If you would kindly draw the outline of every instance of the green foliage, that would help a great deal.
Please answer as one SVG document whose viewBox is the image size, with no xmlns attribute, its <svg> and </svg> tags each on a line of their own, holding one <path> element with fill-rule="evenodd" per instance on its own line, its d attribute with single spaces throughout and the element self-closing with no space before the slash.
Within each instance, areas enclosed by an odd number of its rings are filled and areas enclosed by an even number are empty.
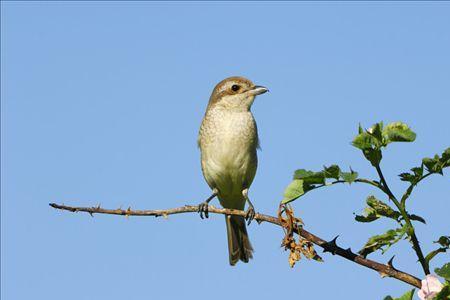
<svg viewBox="0 0 450 300">
<path fill-rule="evenodd" d="M 442 289 L 433 299 L 434 300 L 449 300 L 450 298 L 450 286 L 448 283 L 444 285 Z"/>
<path fill-rule="evenodd" d="M 415 289 L 413 289 L 400 296 L 402 297 L 396 298 L 392 298 L 391 296 L 387 296 L 383 299 L 386 300 L 412 300 L 413 298 L 414 293 Z"/>
<path fill-rule="evenodd" d="M 303 180 L 306 184 L 325 184 L 325 177 L 324 172 L 315 172 L 303 169 L 300 169 L 295 171 L 294 176 L 294 180 L 299 179 Z"/>
<path fill-rule="evenodd" d="M 299 179 L 294 179 L 288 186 L 285 190 L 284 195 L 282 202 L 284 204 L 291 202 L 303 195 L 305 192 L 304 185 L 304 181 Z"/>
<path fill-rule="evenodd" d="M 434 270 L 436 274 L 442 277 L 447 281 L 450 282 L 450 263 L 446 263 L 445 265 L 440 268 L 435 268 L 435 270 Z"/>
<path fill-rule="evenodd" d="M 386 145 L 392 142 L 412 142 L 416 139 L 416 134 L 405 124 L 401 122 L 393 122 L 395 123 L 391 123 L 384 128 L 382 133 L 383 137 L 383 140 L 385 144 Z"/>
<path fill-rule="evenodd" d="M 440 155 L 442 156 L 436 155 L 432 158 L 423 158 L 421 166 L 412 168 L 411 172 L 407 172 L 399 174 L 400 179 L 403 181 L 409 182 L 413 185 L 415 185 L 421 180 L 427 176 L 431 174 L 443 174 L 443 169 L 450 166 L 450 148 L 448 148 Z M 424 169 L 428 170 L 428 174 L 424 174 Z"/>
<path fill-rule="evenodd" d="M 400 217 L 400 213 L 397 211 L 393 209 L 388 205 L 382 201 L 377 199 L 373 196 L 369 196 L 366 201 L 368 205 L 374 209 L 378 215 L 387 217 L 396 220 Z"/>
<path fill-rule="evenodd" d="M 415 167 L 411 169 L 412 173 L 401 173 L 399 176 L 402 181 L 406 181 L 409 182 L 414 185 L 418 183 L 421 179 L 423 176 L 423 165 L 420 167 Z"/>
<path fill-rule="evenodd" d="M 340 174 L 340 178 L 344 181 L 350 184 L 354 182 L 355 182 L 358 177 L 358 173 L 354 171 L 350 168 L 350 172 L 341 172 Z"/>
<path fill-rule="evenodd" d="M 380 149 L 382 147 L 386 147 L 389 143 L 396 142 L 412 142 L 416 139 L 416 134 L 405 123 L 399 122 L 395 122 L 391 123 L 384 127 L 383 122 L 375 123 L 372 127 L 364 131 L 359 125 L 358 135 L 353 139 L 352 145 L 362 150 L 376 149 Z"/>
<path fill-rule="evenodd" d="M 341 171 L 339 166 L 335 165 L 332 165 L 328 167 L 325 166 L 324 169 L 324 176 L 327 178 L 332 178 L 337 180 L 339 179 L 341 175 Z"/>
<path fill-rule="evenodd" d="M 378 180 L 361 178 L 350 167 L 350 172 L 345 172 L 337 165 L 326 166 L 320 171 L 314 171 L 299 169 L 295 171 L 293 181 L 289 184 L 284 193 L 283 204 L 296 200 L 311 190 L 340 183 L 364 183 L 376 188 L 384 193 L 390 201 L 389 204 L 370 195 L 366 200 L 367 205 L 362 214 L 354 216 L 356 221 L 367 223 L 383 218 L 394 220 L 399 228 L 389 230 L 383 234 L 370 237 L 367 242 L 358 253 L 364 257 L 373 252 L 380 250 L 384 253 L 393 245 L 402 239 L 407 239 L 413 244 L 413 248 L 425 272 L 429 274 L 429 263 L 437 254 L 446 252 L 450 246 L 450 236 L 442 236 L 435 243 L 439 244 L 438 248 L 424 256 L 414 230 L 413 221 L 425 223 L 425 219 L 418 215 L 408 213 L 406 202 L 417 184 L 427 177 L 433 174 L 443 174 L 443 169 L 450 166 L 450 148 L 446 149 L 440 156 L 436 155 L 431 158 L 424 158 L 421 164 L 399 175 L 401 181 L 410 183 L 401 198 L 397 198 L 390 189 L 382 172 L 380 164 L 383 157 L 382 150 L 392 143 L 399 142 L 413 142 L 416 138 L 416 134 L 403 122 L 394 122 L 384 126 L 382 121 L 365 130 L 359 125 L 357 134 L 352 141 L 352 145 L 361 150 L 364 156 L 375 168 L 378 175 Z M 435 269 L 437 273 L 448 281 L 450 265 L 446 265 L 439 269 Z M 405 300 L 411 300 L 413 296 L 413 290 L 396 299 Z M 448 297 L 450 287 L 446 287 L 442 297 Z M 385 300 L 393 299 L 389 295 Z"/>
<path fill-rule="evenodd" d="M 284 191 L 284 196 L 281 202 L 283 204 L 285 204 L 293 201 L 304 195 L 307 192 L 316 188 L 337 183 L 344 182 L 351 183 L 355 181 L 359 174 L 351 169 L 350 168 L 350 172 L 342 172 L 339 166 L 335 165 L 332 165 L 328 167 L 324 166 L 322 171 L 315 172 L 310 170 L 300 169 L 296 170 L 293 176 L 293 180 Z M 327 185 L 326 179 L 335 179 L 335 181 L 328 184 Z"/>
<path fill-rule="evenodd" d="M 438 240 L 438 241 L 433 242 L 438 244 L 442 247 L 440 247 L 428 253 L 425 258 L 426 262 L 429 263 L 436 255 L 440 253 L 445 253 L 449 248 L 450 250 L 450 237 L 448 236 L 441 236 Z"/>
<path fill-rule="evenodd" d="M 385 234 L 378 235 L 371 237 L 361 250 L 357 253 L 365 257 L 369 254 L 377 250 L 381 249 L 383 254 L 394 244 L 398 242 L 406 233 L 407 229 L 407 225 L 405 225 L 401 228 L 388 230 Z"/>
<path fill-rule="evenodd" d="M 437 173 L 442 175 L 443 173 L 443 169 L 450 166 L 450 148 L 447 148 L 442 154 L 441 156 L 437 155 L 436 155 L 432 158 L 424 158 L 422 161 L 423 164 L 430 173 Z"/>
<path fill-rule="evenodd" d="M 401 122 L 396 122 L 388 124 L 387 126 L 383 128 L 383 122 L 378 122 L 365 131 L 359 125 L 358 134 L 352 141 L 352 145 L 362 151 L 367 160 L 369 160 L 373 166 L 378 166 L 382 159 L 381 147 L 386 147 L 389 143 L 396 142 L 413 142 L 417 135 L 405 124 Z"/>
<path fill-rule="evenodd" d="M 380 218 L 380 217 L 372 207 L 366 207 L 364 210 L 362 215 L 356 215 L 355 218 L 356 221 L 366 223 L 372 222 Z"/>
<path fill-rule="evenodd" d="M 410 220 L 415 221 L 422 222 L 420 223 L 426 224 L 426 223 L 425 219 L 420 216 L 414 214 L 410 214 L 408 215 Z"/>
<path fill-rule="evenodd" d="M 355 220 L 359 222 L 370 222 L 374 221 L 378 219 L 382 216 L 393 219 L 398 221 L 401 215 L 400 213 L 392 208 L 387 204 L 382 201 L 377 199 L 373 196 L 369 196 L 366 201 L 368 207 L 364 210 L 364 214 L 355 216 Z"/>
<path fill-rule="evenodd" d="M 374 149 L 382 147 L 380 143 L 371 133 L 367 132 L 362 132 L 356 136 L 352 142 L 353 146 L 362 150 L 369 150 Z"/>
<path fill-rule="evenodd" d="M 444 247 L 446 247 L 448 250 L 450 246 L 450 236 L 441 236 L 438 240 L 433 243 L 437 243 Z"/>
</svg>

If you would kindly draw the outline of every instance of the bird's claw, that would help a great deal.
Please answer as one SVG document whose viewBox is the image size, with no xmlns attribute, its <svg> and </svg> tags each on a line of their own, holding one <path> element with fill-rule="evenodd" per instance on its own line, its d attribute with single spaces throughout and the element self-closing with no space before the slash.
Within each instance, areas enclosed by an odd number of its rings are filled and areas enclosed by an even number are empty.
<svg viewBox="0 0 450 300">
<path fill-rule="evenodd" d="M 245 220 L 247 220 L 247 225 L 251 225 L 250 224 L 255 217 L 256 213 L 255 212 L 254 207 L 250 206 L 247 210 L 246 213 Z"/>
<path fill-rule="evenodd" d="M 204 203 L 199 204 L 198 208 L 198 212 L 200 215 L 201 219 L 204 219 L 204 217 L 209 218 L 208 208 L 209 206 L 207 202 L 202 202 Z"/>
</svg>

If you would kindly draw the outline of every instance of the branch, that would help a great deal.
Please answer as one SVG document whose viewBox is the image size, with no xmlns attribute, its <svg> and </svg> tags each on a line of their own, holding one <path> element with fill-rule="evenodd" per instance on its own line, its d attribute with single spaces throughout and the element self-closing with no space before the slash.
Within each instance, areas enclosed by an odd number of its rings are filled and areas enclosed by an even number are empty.
<svg viewBox="0 0 450 300">
<path fill-rule="evenodd" d="M 411 230 L 409 234 L 411 238 L 411 241 L 413 245 L 413 248 L 424 271 L 425 275 L 430 274 L 429 266 L 425 259 L 421 248 L 419 242 L 415 233 L 415 229 L 404 206 L 397 199 L 388 186 L 381 169 L 379 163 L 375 167 L 378 174 L 381 182 L 389 198 L 396 206 L 402 215 L 404 220 Z"/>
<path fill-rule="evenodd" d="M 404 194 L 401 199 L 401 204 L 404 208 L 406 204 L 406 201 L 409 197 L 415 187 L 416 186 L 424 179 L 433 174 L 434 173 L 429 172 L 420 178 L 417 182 L 413 183 L 412 182 L 409 188 L 408 188 Z"/>
<path fill-rule="evenodd" d="M 309 232 L 301 228 L 295 227 L 294 231 L 299 235 L 324 249 L 324 252 L 331 252 L 333 255 L 336 254 L 346 259 L 368 268 L 372 269 L 378 272 L 384 277 L 386 276 L 394 278 L 416 287 L 421 288 L 421 281 L 417 278 L 407 273 L 400 271 L 393 267 L 392 260 L 387 264 L 382 264 L 365 258 L 352 252 L 351 249 L 344 249 L 336 245 L 336 239 L 330 242 L 328 242 Z M 198 206 L 187 206 L 163 210 L 132 210 L 129 207 L 127 210 L 119 209 L 104 209 L 99 206 L 95 207 L 73 207 L 51 203 L 49 204 L 52 208 L 74 212 L 85 212 L 90 214 L 91 216 L 96 213 L 101 214 L 105 214 L 129 216 L 153 216 L 157 217 L 161 216 L 166 217 L 173 214 L 188 213 L 198 213 Z M 217 208 L 209 205 L 209 212 L 218 214 L 242 216 L 245 217 L 246 213 L 240 210 Z M 254 219 L 259 223 L 266 222 L 283 227 L 281 220 L 275 217 L 257 213 Z"/>
</svg>

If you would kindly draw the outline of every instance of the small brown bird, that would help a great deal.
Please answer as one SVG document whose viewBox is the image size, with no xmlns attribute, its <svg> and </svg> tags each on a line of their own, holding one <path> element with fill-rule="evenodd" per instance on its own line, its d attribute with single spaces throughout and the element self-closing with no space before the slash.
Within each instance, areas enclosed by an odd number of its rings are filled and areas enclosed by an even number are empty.
<svg viewBox="0 0 450 300">
<path fill-rule="evenodd" d="M 198 144 L 201 151 L 201 164 L 204 177 L 213 193 L 207 200 L 199 205 L 200 216 L 208 218 L 208 204 L 216 195 L 224 208 L 244 210 L 246 201 L 249 207 L 246 213 L 246 218 L 237 216 L 226 216 L 227 231 L 229 252 L 229 263 L 234 266 L 238 261 L 248 262 L 252 257 L 253 249 L 248 237 L 245 221 L 247 219 L 248 225 L 255 216 L 255 210 L 248 197 L 248 191 L 256 173 L 257 165 L 257 150 L 259 146 L 257 126 L 250 109 L 256 96 L 268 92 L 267 88 L 255 85 L 248 79 L 241 77 L 230 77 L 217 84 L 212 93 L 200 129 L 198 140 Z"/>
</svg>

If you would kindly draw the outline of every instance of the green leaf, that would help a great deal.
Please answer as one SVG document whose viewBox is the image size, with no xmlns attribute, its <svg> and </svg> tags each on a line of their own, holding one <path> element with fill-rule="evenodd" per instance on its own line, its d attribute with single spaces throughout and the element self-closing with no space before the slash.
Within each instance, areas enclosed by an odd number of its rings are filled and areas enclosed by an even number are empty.
<svg viewBox="0 0 450 300">
<path fill-rule="evenodd" d="M 432 251 L 426 255 L 425 260 L 427 263 L 428 265 L 429 263 L 437 254 L 441 253 L 445 253 L 447 249 L 448 248 L 439 248 L 437 249 Z"/>
<path fill-rule="evenodd" d="M 412 300 L 412 297 L 413 299 L 415 289 L 413 289 L 407 292 L 399 298 L 397 299 L 400 300 Z"/>
<path fill-rule="evenodd" d="M 417 177 L 422 177 L 423 173 L 423 166 L 419 167 L 415 167 L 410 170 L 414 173 L 414 175 Z"/>
<path fill-rule="evenodd" d="M 371 162 L 372 166 L 376 166 L 379 165 L 382 159 L 382 153 L 380 149 L 366 149 L 368 150 L 363 150 L 363 155 L 364 153 L 365 158 Z"/>
<path fill-rule="evenodd" d="M 353 139 L 352 144 L 355 147 L 362 150 L 364 155 L 366 159 L 370 161 L 373 166 L 375 166 L 379 164 L 382 158 L 382 154 L 380 148 L 384 145 L 382 133 L 383 127 L 383 123 L 381 122 L 375 124 L 365 132 L 361 132 L 361 128 L 359 128 L 359 134 Z"/>
<path fill-rule="evenodd" d="M 376 138 L 369 133 L 368 132 L 364 132 L 359 134 L 353 139 L 352 144 L 355 147 L 362 150 L 367 150 L 372 149 L 378 147 L 380 143 L 378 142 Z"/>
<path fill-rule="evenodd" d="M 382 135 L 383 129 L 383 122 L 381 122 L 374 124 L 374 125 L 366 131 L 370 134 L 377 140 L 377 144 L 381 146 L 383 143 L 383 139 Z"/>
<path fill-rule="evenodd" d="M 441 158 L 437 155 L 436 155 L 432 158 L 424 158 L 422 161 L 426 168 L 430 173 L 437 173 L 442 174 L 442 168 L 444 167 L 444 163 L 442 161 L 441 163 Z"/>
<path fill-rule="evenodd" d="M 400 296 L 402 297 L 396 298 L 392 298 L 391 296 L 387 296 L 383 299 L 386 300 L 412 300 L 413 298 L 415 289 L 413 289 Z"/>
<path fill-rule="evenodd" d="M 445 253 L 449 248 L 450 250 L 450 236 L 442 236 L 436 241 L 433 242 L 441 245 L 441 247 L 436 249 L 436 250 L 431 251 L 430 253 L 426 255 L 425 260 L 426 260 L 428 264 L 436 255 L 440 253 Z"/>
<path fill-rule="evenodd" d="M 411 220 L 421 222 L 421 223 L 426 224 L 426 223 L 425 219 L 420 216 L 414 214 L 410 214 L 408 215 L 410 219 Z"/>
<path fill-rule="evenodd" d="M 402 173 L 400 174 L 399 175 L 399 176 L 402 181 L 406 181 L 412 183 L 414 183 L 416 181 L 416 177 L 412 174 L 408 173 Z"/>
<path fill-rule="evenodd" d="M 450 298 L 450 286 L 449 284 L 445 284 L 442 289 L 433 299 L 434 300 L 449 300 Z"/>
<path fill-rule="evenodd" d="M 450 147 L 446 149 L 445 149 L 442 155 L 442 159 L 445 160 L 450 160 Z"/>
<path fill-rule="evenodd" d="M 377 199 L 373 196 L 369 196 L 366 201 L 369 207 L 373 208 L 377 215 L 387 217 L 396 220 L 401 216 L 400 212 L 396 211 L 393 209 L 387 204 L 382 201 Z"/>
<path fill-rule="evenodd" d="M 433 243 L 438 243 L 442 246 L 450 249 L 450 236 L 441 236 L 438 240 Z"/>
<path fill-rule="evenodd" d="M 294 179 L 303 179 L 305 177 L 310 176 L 315 173 L 314 172 L 309 170 L 301 169 L 299 169 L 294 172 L 293 180 Z"/>
<path fill-rule="evenodd" d="M 405 226 L 394 230 L 390 230 L 383 234 L 371 237 L 361 250 L 360 249 L 359 254 L 365 257 L 369 254 L 377 250 L 381 249 L 383 254 L 388 250 L 390 246 L 391 246 L 400 240 L 405 234 L 406 229 Z"/>
<path fill-rule="evenodd" d="M 412 173 L 401 173 L 399 176 L 402 181 L 407 181 L 414 185 L 422 178 L 423 174 L 423 166 L 419 167 L 415 167 L 411 169 Z"/>
<path fill-rule="evenodd" d="M 284 197 L 282 201 L 283 204 L 285 204 L 295 200 L 305 194 L 304 185 L 304 181 L 299 179 L 294 179 L 288 186 L 285 190 L 284 193 Z"/>
<path fill-rule="evenodd" d="M 305 183 L 310 184 L 324 184 L 325 182 L 325 176 L 323 172 L 315 172 L 303 169 L 300 169 L 295 171 L 294 175 L 294 179 L 300 179 L 304 181 Z"/>
<path fill-rule="evenodd" d="M 340 172 L 340 178 L 346 182 L 350 184 L 354 182 L 358 177 L 358 173 L 350 169 L 350 172 Z"/>
<path fill-rule="evenodd" d="M 392 142 L 412 142 L 416 139 L 416 135 L 405 123 L 399 122 L 394 122 L 389 124 L 384 128 L 382 133 L 383 137 L 383 144 L 386 145 Z"/>
<path fill-rule="evenodd" d="M 443 167 L 449 167 L 450 165 L 450 147 L 446 149 L 443 153 L 440 160 L 441 160 L 441 161 L 443 165 Z"/>
<path fill-rule="evenodd" d="M 413 289 L 407 292 L 399 298 L 397 299 L 400 300 L 412 300 L 412 297 L 413 299 L 415 289 Z"/>
<path fill-rule="evenodd" d="M 365 223 L 372 222 L 380 218 L 380 217 L 373 208 L 369 207 L 365 207 L 363 215 L 357 215 L 355 216 L 355 220 L 359 222 L 363 222 Z"/>
<path fill-rule="evenodd" d="M 339 180 L 340 170 L 339 166 L 335 165 L 332 165 L 328 167 L 325 166 L 324 169 L 324 174 L 325 178 L 333 178 Z"/>
<path fill-rule="evenodd" d="M 437 162 L 435 159 L 426 157 L 427 158 L 423 158 L 422 163 L 426 166 L 427 170 L 432 171 Z"/>
<path fill-rule="evenodd" d="M 440 268 L 435 268 L 435 270 L 434 270 L 436 274 L 442 277 L 447 281 L 450 281 L 450 263 L 446 263 L 445 265 Z"/>
<path fill-rule="evenodd" d="M 445 168 L 450 166 L 450 147 L 443 151 L 441 158 L 440 159 L 440 160 L 442 168 Z"/>
<path fill-rule="evenodd" d="M 440 158 L 439 155 L 436 155 L 432 158 L 424 158 L 422 161 L 423 164 L 430 173 L 438 173 L 442 175 L 443 174 L 442 170 L 445 168 L 450 166 L 450 148 L 447 148 L 442 154 Z"/>
<path fill-rule="evenodd" d="M 373 196 L 369 196 L 366 201 L 368 207 L 364 211 L 363 215 L 356 215 L 355 220 L 359 222 L 372 222 L 378 219 L 382 216 L 390 218 L 398 221 L 401 215 L 400 213 L 392 208 L 387 204 L 382 201 L 377 199 Z"/>
</svg>

